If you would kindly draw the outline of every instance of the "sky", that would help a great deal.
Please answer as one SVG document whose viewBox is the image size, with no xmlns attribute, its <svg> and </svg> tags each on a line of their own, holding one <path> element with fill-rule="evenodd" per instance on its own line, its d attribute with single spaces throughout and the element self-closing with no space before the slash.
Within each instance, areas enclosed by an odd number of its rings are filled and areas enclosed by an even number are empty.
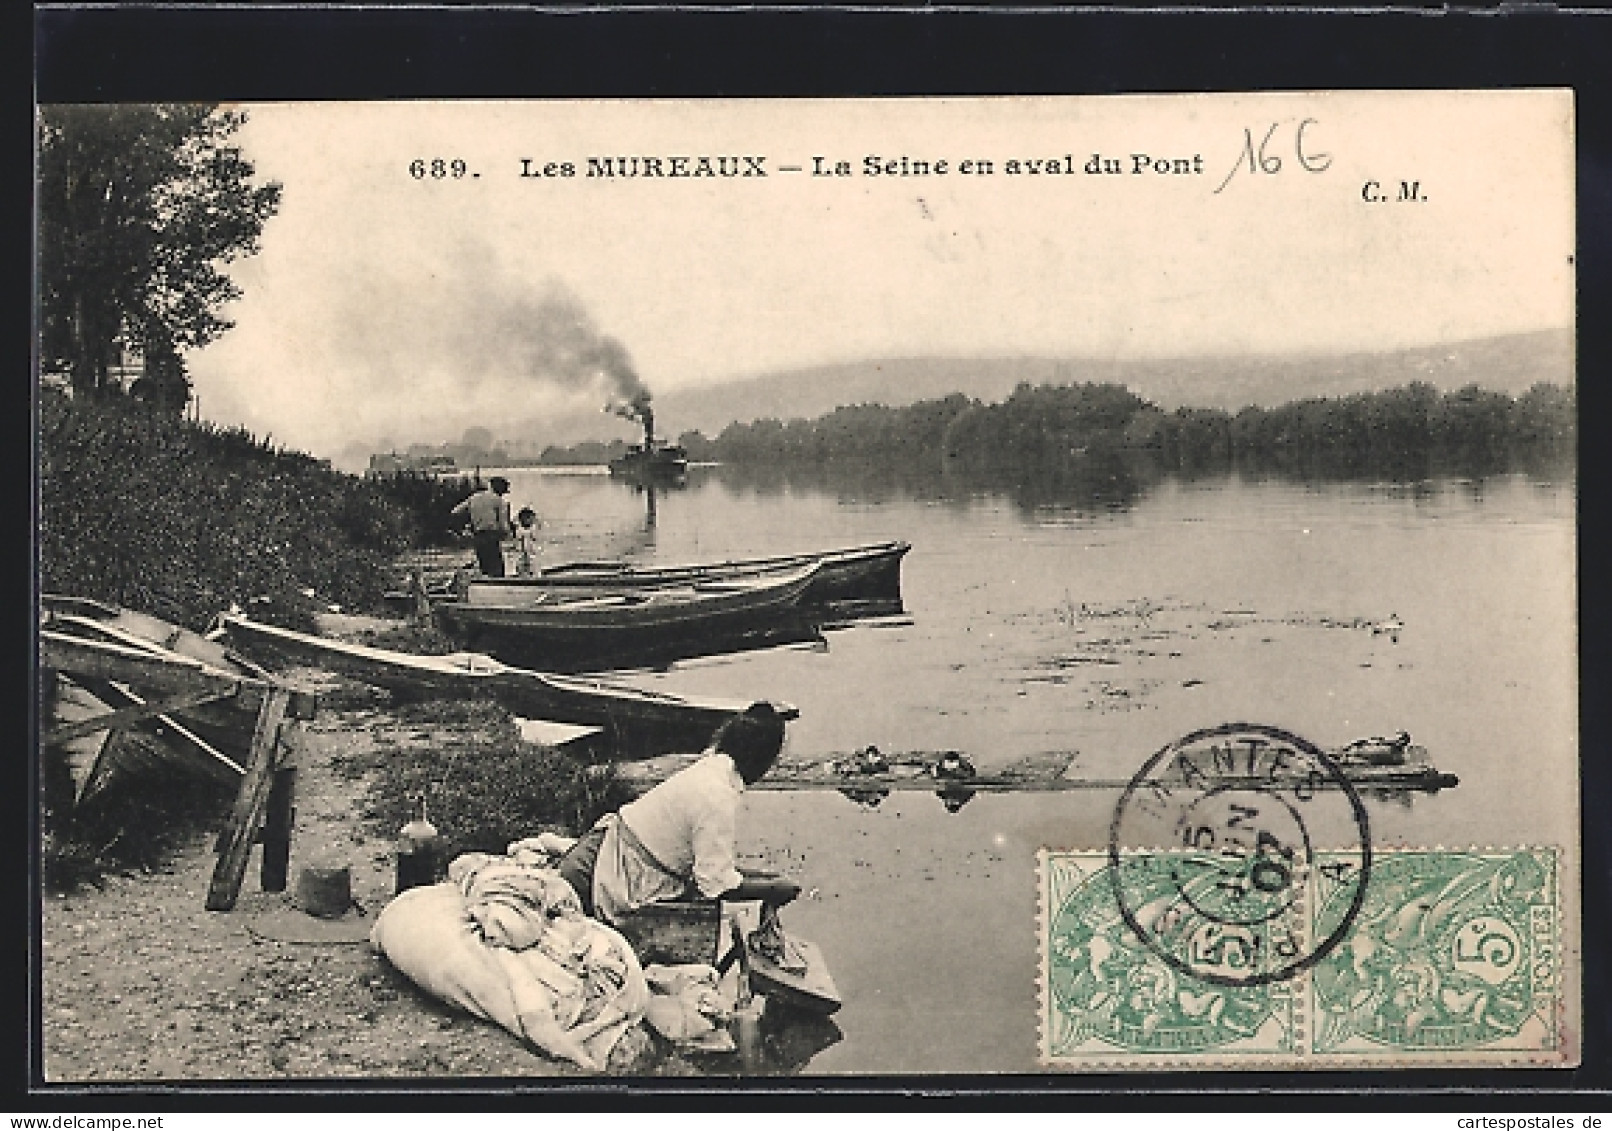
<svg viewBox="0 0 1612 1131">
<path fill-rule="evenodd" d="M 189 359 L 202 415 L 323 456 L 454 439 L 474 425 L 505 435 L 524 416 L 613 403 L 643 386 L 652 392 L 831 362 L 914 356 L 1144 357 L 1377 350 L 1572 325 L 1573 161 L 1571 93 L 1563 91 L 1395 92 L 1013 99 L 784 101 L 249 104 L 239 143 L 261 176 L 284 184 L 281 211 L 265 225 L 260 253 L 230 267 L 245 296 L 227 309 L 237 327 Z M 749 177 L 589 176 L 591 158 L 700 157 L 753 171 Z M 930 175 L 900 175 L 900 158 L 932 162 Z M 1084 172 L 1094 155 L 1112 160 L 1118 173 Z M 851 175 L 813 175 L 844 161 Z"/>
</svg>

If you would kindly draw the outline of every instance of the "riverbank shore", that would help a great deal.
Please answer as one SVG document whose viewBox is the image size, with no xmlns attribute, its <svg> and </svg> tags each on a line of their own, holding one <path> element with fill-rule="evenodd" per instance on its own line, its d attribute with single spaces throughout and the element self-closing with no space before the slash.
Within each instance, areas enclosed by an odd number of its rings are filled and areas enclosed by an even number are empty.
<svg viewBox="0 0 1612 1131">
<path fill-rule="evenodd" d="M 575 1071 L 541 1055 L 502 1030 L 444 1007 L 416 989 L 363 941 L 291 942 L 270 938 L 290 907 L 289 896 L 260 892 L 254 867 L 233 912 L 208 913 L 203 906 L 214 863 L 211 834 L 197 830 L 166 866 L 144 873 L 107 875 L 101 887 L 45 896 L 42 909 L 42 1030 L 45 1078 L 52 1083 L 133 1081 L 481 1076 L 563 1076 Z M 350 866 L 353 892 L 370 923 L 391 896 L 395 873 L 391 843 L 368 829 L 360 810 L 374 780 L 347 778 L 340 766 L 373 750 L 383 714 L 367 707 L 324 709 L 297 735 L 298 792 L 292 875 L 312 860 Z M 451 724 L 414 727 L 422 742 L 449 741 Z"/>
<path fill-rule="evenodd" d="M 221 914 L 203 909 L 214 866 L 214 829 L 201 822 L 179 833 L 159 864 L 108 872 L 67 892 L 45 892 L 40 913 L 41 1036 L 45 1079 L 52 1083 L 572 1076 L 580 1070 L 547 1057 L 497 1026 L 451 1009 L 418 989 L 367 944 L 367 928 L 395 893 L 395 830 L 423 792 L 454 851 L 478 846 L 498 851 L 514 835 L 569 828 L 568 820 L 527 824 L 533 799 L 516 797 L 504 809 L 486 805 L 486 796 L 507 773 L 522 786 L 521 770 L 548 769 L 555 756 L 528 748 L 448 779 L 455 765 L 470 767 L 491 750 L 506 754 L 497 735 L 514 726 L 505 712 L 487 705 L 401 705 L 379 692 L 312 668 L 284 673 L 320 695 L 317 717 L 285 732 L 297 773 L 290 889 L 286 894 L 260 891 L 255 855 L 235 909 Z M 309 865 L 348 867 L 357 908 L 337 931 L 295 909 L 292 900 L 298 873 Z M 611 1063 L 611 1071 L 680 1075 L 688 1066 L 674 1057 L 654 1057 L 646 1032 L 624 1037 Z M 322 614 L 320 631 L 354 639 L 403 624 L 383 618 Z"/>
</svg>

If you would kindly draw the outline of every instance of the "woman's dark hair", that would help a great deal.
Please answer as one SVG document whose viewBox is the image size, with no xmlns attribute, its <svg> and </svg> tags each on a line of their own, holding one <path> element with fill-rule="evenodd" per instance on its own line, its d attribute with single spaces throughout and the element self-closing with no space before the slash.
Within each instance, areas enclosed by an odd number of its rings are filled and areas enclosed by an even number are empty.
<svg viewBox="0 0 1612 1131">
<path fill-rule="evenodd" d="M 747 785 L 760 779 L 772 766 L 780 753 L 784 738 L 785 722 L 769 702 L 761 701 L 752 704 L 741 713 L 723 723 L 716 733 L 713 742 L 716 750 L 729 756 Z"/>
</svg>

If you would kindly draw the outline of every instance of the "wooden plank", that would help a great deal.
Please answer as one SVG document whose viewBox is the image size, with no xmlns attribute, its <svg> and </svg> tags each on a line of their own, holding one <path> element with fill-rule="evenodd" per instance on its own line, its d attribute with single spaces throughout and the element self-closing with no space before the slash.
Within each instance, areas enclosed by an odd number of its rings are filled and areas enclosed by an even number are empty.
<svg viewBox="0 0 1612 1131">
<path fill-rule="evenodd" d="M 843 1000 L 819 949 L 811 941 L 790 935 L 789 942 L 805 960 L 806 970 L 798 973 L 785 970 L 751 944 L 747 950 L 750 961 L 750 981 L 757 992 L 782 999 L 789 1004 L 808 1011 L 831 1015 L 841 1007 Z"/>
<path fill-rule="evenodd" d="M 171 715 L 161 715 L 156 718 L 158 737 L 175 739 L 199 754 L 218 769 L 214 776 L 227 782 L 244 774 L 246 769 Z M 138 705 L 144 701 L 141 696 L 116 683 L 79 676 L 72 681 L 97 698 L 108 704 Z"/>
<path fill-rule="evenodd" d="M 43 629 L 39 634 L 41 663 L 64 672 L 126 683 L 155 691 L 190 692 L 211 688 L 225 695 L 254 685 L 260 690 L 265 686 L 178 655 L 163 655 L 123 645 L 89 640 Z"/>
<path fill-rule="evenodd" d="M 259 712 L 271 687 L 279 687 L 291 696 L 286 709 L 292 718 L 309 719 L 315 716 L 317 701 L 315 693 L 229 672 L 187 656 L 104 641 L 90 640 L 46 629 L 39 631 L 41 664 L 75 675 L 127 684 L 145 691 L 194 692 L 213 688 L 220 698 L 233 696 L 243 712 Z"/>
<path fill-rule="evenodd" d="M 99 618 L 116 618 L 121 611 L 115 606 L 93 599 L 72 596 L 51 594 L 40 594 L 40 606 L 48 612 L 57 612 Z"/>
<path fill-rule="evenodd" d="M 209 690 L 183 694 L 156 702 L 141 703 L 61 725 L 53 729 L 44 736 L 45 744 L 63 744 L 76 738 L 102 730 L 112 730 L 128 726 L 146 719 L 225 698 L 229 696 Z"/>
<path fill-rule="evenodd" d="M 52 610 L 43 628 L 69 635 L 118 644 L 164 656 L 180 656 L 198 661 L 231 674 L 268 682 L 274 681 L 270 672 L 208 636 L 203 636 L 148 615 L 119 609 L 112 621 Z M 128 628 L 127 621 L 145 625 L 147 634 Z"/>
<path fill-rule="evenodd" d="M 115 731 L 107 735 L 85 777 L 78 798 L 79 804 L 92 799 L 110 784 L 122 770 L 131 756 L 126 750 L 126 745 L 132 740 L 128 731 Z"/>
<path fill-rule="evenodd" d="M 259 713 L 247 767 L 226 832 L 225 846 L 213 873 L 206 904 L 208 911 L 229 911 L 235 906 L 248 863 L 255 833 L 262 818 L 280 755 L 279 733 L 291 699 L 289 689 L 276 687 L 269 692 Z"/>
<path fill-rule="evenodd" d="M 101 640 L 159 654 L 181 654 L 179 649 L 173 646 L 185 631 L 160 619 L 122 610 L 111 620 L 52 610 L 45 626 L 54 631 L 65 631 L 71 635 L 90 634 L 89 638 Z M 145 628 L 147 634 L 141 635 L 121 622 L 131 621 Z M 188 657 L 206 662 L 207 656 Z"/>
<path fill-rule="evenodd" d="M 282 764 L 274 773 L 268 796 L 261 840 L 263 851 L 260 868 L 261 889 L 266 892 L 282 892 L 286 890 L 295 813 L 294 806 L 296 767 Z"/>
<path fill-rule="evenodd" d="M 245 768 L 184 725 L 171 717 L 164 715 L 159 718 L 159 737 L 174 737 L 208 759 L 216 766 L 223 768 L 213 776 L 223 776 L 222 771 L 228 771 L 236 776 L 244 774 Z"/>
</svg>

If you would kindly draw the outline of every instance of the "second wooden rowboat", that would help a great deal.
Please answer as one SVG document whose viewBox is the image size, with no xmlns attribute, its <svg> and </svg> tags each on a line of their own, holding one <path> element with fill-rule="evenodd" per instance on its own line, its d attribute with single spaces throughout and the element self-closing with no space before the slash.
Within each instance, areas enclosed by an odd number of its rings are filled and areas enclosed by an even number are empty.
<svg viewBox="0 0 1612 1131">
<path fill-rule="evenodd" d="M 466 601 L 481 604 L 518 604 L 530 602 L 543 593 L 580 592 L 615 592 L 692 585 L 715 585 L 774 579 L 815 564 L 820 567 L 799 600 L 803 606 L 869 602 L 892 606 L 891 612 L 901 611 L 901 564 L 911 545 L 905 541 L 889 541 L 834 550 L 681 565 L 654 566 L 612 562 L 575 562 L 547 568 L 533 578 L 476 578 L 468 583 Z"/>
<path fill-rule="evenodd" d="M 485 654 L 463 652 L 444 655 L 417 655 L 305 634 L 226 613 L 219 623 L 234 646 L 255 655 L 268 654 L 328 670 L 404 696 L 418 699 L 479 697 L 495 700 L 517 713 L 558 722 L 602 727 L 612 736 L 611 750 L 619 757 L 647 757 L 670 749 L 699 750 L 720 725 L 748 705 L 747 701 L 675 695 L 620 683 L 527 670 L 505 664 Z M 798 709 L 788 704 L 773 704 L 788 720 L 799 716 Z"/>
<path fill-rule="evenodd" d="M 514 605 L 464 601 L 439 604 L 432 609 L 443 629 L 469 648 L 483 650 L 506 662 L 533 664 L 556 670 L 582 670 L 633 666 L 773 644 L 818 639 L 816 622 L 799 608 L 801 599 L 823 567 L 815 562 L 785 573 L 729 582 L 698 583 L 595 595 L 546 594 Z"/>
</svg>

